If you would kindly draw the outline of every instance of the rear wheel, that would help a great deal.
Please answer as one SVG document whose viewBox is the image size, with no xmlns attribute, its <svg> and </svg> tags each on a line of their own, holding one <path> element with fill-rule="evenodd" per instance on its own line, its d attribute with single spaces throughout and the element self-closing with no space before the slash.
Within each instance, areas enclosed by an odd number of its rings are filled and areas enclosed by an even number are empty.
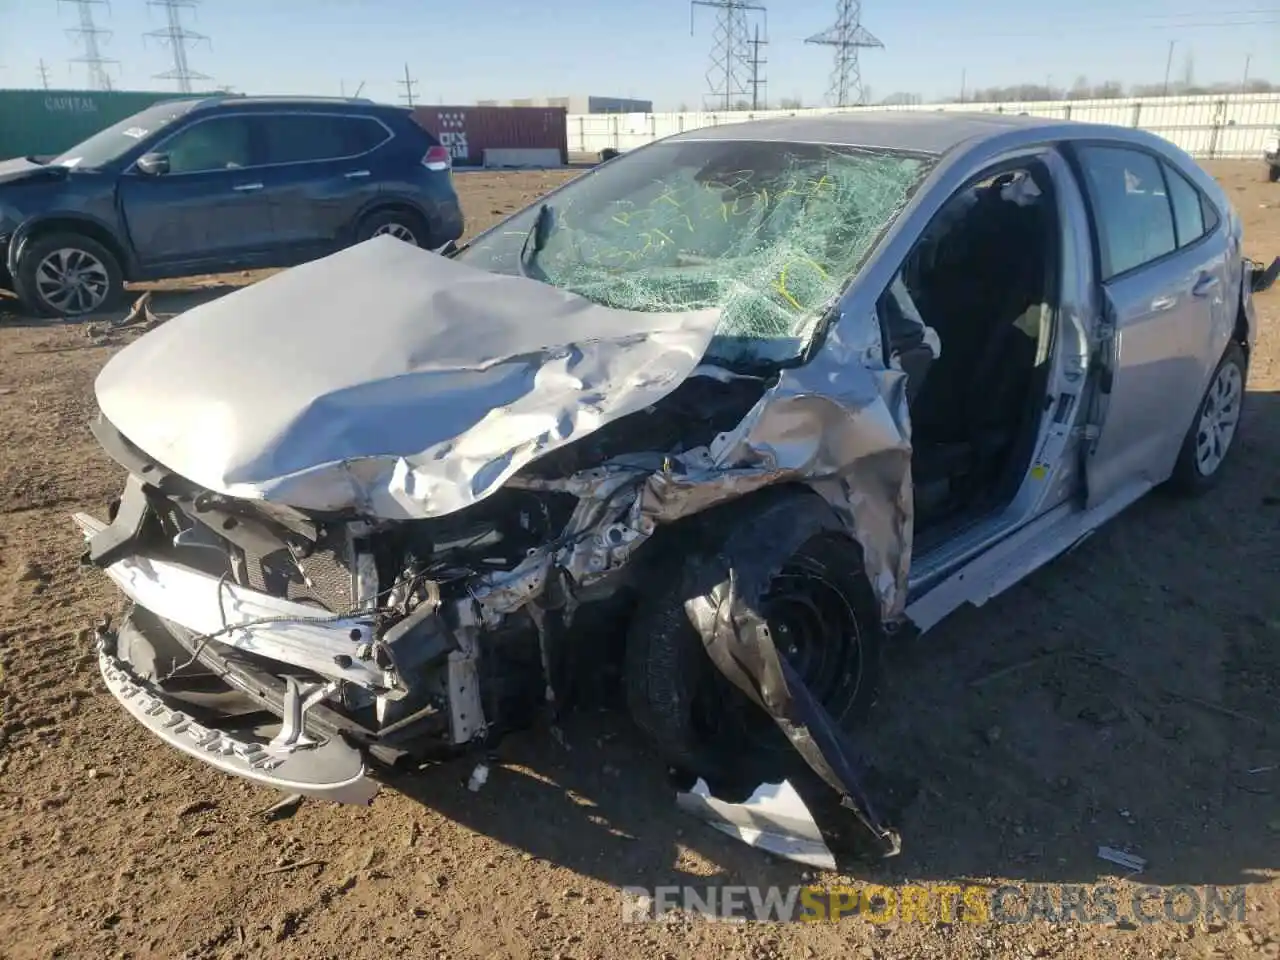
<svg viewBox="0 0 1280 960">
<path fill-rule="evenodd" d="M 1228 346 L 1215 371 L 1182 445 L 1170 482 L 1171 489 L 1181 494 L 1194 495 L 1207 490 L 1216 484 L 1236 438 L 1245 395 L 1247 363 L 1243 347 L 1234 342 Z"/>
<path fill-rule="evenodd" d="M 58 233 L 37 237 L 25 243 L 18 261 L 15 279 L 17 290 L 24 303 L 40 315 L 76 317 L 112 309 L 123 295 L 123 277 L 119 261 L 104 245 L 84 235 L 69 233 Z"/>
<path fill-rule="evenodd" d="M 394 209 L 374 212 L 363 219 L 357 230 L 357 242 L 362 242 L 376 236 L 390 236 L 416 246 L 427 246 L 428 232 L 425 222 L 421 216 L 414 212 L 406 209 Z"/>
<path fill-rule="evenodd" d="M 1267 173 L 1267 178 L 1269 182 L 1275 182 L 1280 181 L 1280 166 L 1273 165 L 1269 165 Z"/>
</svg>

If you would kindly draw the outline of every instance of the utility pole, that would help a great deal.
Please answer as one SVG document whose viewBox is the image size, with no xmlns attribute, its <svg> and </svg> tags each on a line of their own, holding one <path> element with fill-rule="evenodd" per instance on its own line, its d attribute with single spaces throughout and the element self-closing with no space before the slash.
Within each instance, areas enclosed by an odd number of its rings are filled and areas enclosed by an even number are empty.
<svg viewBox="0 0 1280 960">
<path fill-rule="evenodd" d="M 1168 96 L 1169 92 L 1169 85 L 1172 59 L 1175 46 L 1177 41 L 1172 39 L 1169 43 L 1163 91 L 1163 96 Z"/>
<path fill-rule="evenodd" d="M 112 37 L 112 31 L 97 27 L 94 17 L 94 7 L 107 5 L 107 0 L 59 0 L 59 6 L 64 2 L 71 2 L 78 10 L 78 26 L 65 32 L 80 44 L 82 55 L 70 62 L 84 64 L 88 71 L 89 85 L 91 89 L 106 91 L 111 90 L 111 82 L 106 67 L 117 62 L 102 55 L 101 46 Z"/>
<path fill-rule="evenodd" d="M 47 91 L 49 88 L 49 73 L 48 68 L 42 58 L 39 61 L 38 71 L 40 76 L 43 89 Z"/>
<path fill-rule="evenodd" d="M 754 33 L 754 37 L 751 43 L 752 48 L 750 85 L 752 90 L 752 111 L 761 110 L 764 105 L 761 100 L 760 93 L 762 87 L 766 86 L 766 81 L 760 77 L 760 68 L 768 63 L 760 57 L 760 47 L 769 41 L 760 39 L 760 29 L 757 23 Z"/>
<path fill-rule="evenodd" d="M 960 104 L 965 102 L 966 92 L 967 68 L 962 68 L 959 99 Z"/>
<path fill-rule="evenodd" d="M 1250 66 L 1251 62 L 1251 54 L 1247 54 L 1245 58 L 1245 64 L 1243 77 L 1241 87 L 1241 93 L 1243 94 L 1247 93 Z"/>
<path fill-rule="evenodd" d="M 414 91 L 417 81 L 410 77 L 409 69 L 407 63 L 404 66 L 404 79 L 397 81 L 397 85 L 404 87 L 404 91 L 400 96 L 411 109 L 414 105 Z"/>
<path fill-rule="evenodd" d="M 734 98 L 745 94 L 751 74 L 751 58 L 747 49 L 753 45 L 747 30 L 749 16 L 757 14 L 764 18 L 767 32 L 767 11 L 764 5 L 743 0 L 691 0 L 690 10 L 691 36 L 694 31 L 694 15 L 698 6 L 715 10 L 716 19 L 710 63 L 706 75 L 709 97 L 721 101 L 721 108 L 726 111 L 733 109 Z"/>
</svg>

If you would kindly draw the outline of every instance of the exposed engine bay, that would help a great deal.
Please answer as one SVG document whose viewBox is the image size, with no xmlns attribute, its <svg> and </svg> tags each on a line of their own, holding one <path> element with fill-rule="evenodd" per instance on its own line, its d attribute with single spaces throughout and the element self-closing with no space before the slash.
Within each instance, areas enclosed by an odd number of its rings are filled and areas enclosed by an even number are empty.
<svg viewBox="0 0 1280 960">
<path fill-rule="evenodd" d="M 555 681 L 571 685 L 571 676 L 554 677 L 553 663 L 563 661 L 564 637 L 546 626 L 549 611 L 562 632 L 573 629 L 580 605 L 614 599 L 625 608 L 627 588 L 637 569 L 620 570 L 634 536 L 622 517 L 639 481 L 667 458 L 705 444 L 740 421 L 763 392 L 766 382 L 755 378 L 694 376 L 661 401 L 531 465 L 484 501 L 444 517 L 394 522 L 316 518 L 205 491 L 154 463 L 102 418 L 94 427 L 101 444 L 138 479 L 149 483 L 144 514 L 127 548 L 173 560 L 247 589 L 315 608 L 318 614 L 371 620 L 368 641 L 352 645 L 350 657 L 375 666 L 383 682 L 373 689 L 341 679 L 329 700 L 336 726 L 374 742 L 386 728 L 409 731 L 417 742 L 459 746 L 482 736 L 529 724 L 539 709 L 564 697 Z M 113 562 L 127 546 L 105 538 L 94 542 L 90 560 L 99 566 Z M 575 577 L 561 565 L 585 552 L 590 558 Z M 624 467 L 627 452 L 637 448 L 660 451 Z M 297 669 L 262 657 L 264 670 Z M 205 645 L 225 642 L 235 625 L 229 621 L 225 636 L 209 636 Z M 108 517 L 120 521 L 122 502 L 115 502 Z M 194 639 L 168 624 L 178 640 Z M 480 629 L 487 633 L 483 645 L 474 641 Z M 323 684 L 325 674 L 305 678 Z"/>
<path fill-rule="evenodd" d="M 224 770 L 280 789 L 347 802 L 367 802 L 366 757 L 385 762 L 454 755 L 572 704 L 600 673 L 623 677 L 631 712 L 686 777 L 703 777 L 718 795 L 747 795 L 766 773 L 792 781 L 835 850 L 851 813 L 881 852 L 895 852 L 899 841 L 860 784 L 860 757 L 844 725 L 873 687 L 860 683 L 881 627 L 903 609 L 908 564 L 910 461 L 903 373 L 882 364 L 880 330 L 871 323 L 841 331 L 832 315 L 815 354 L 805 364 L 756 370 L 702 362 L 716 330 L 715 311 L 680 314 L 613 310 L 526 278 L 490 275 L 389 239 L 373 241 L 269 279 L 172 319 L 111 358 L 95 384 L 102 416 L 93 428 L 101 446 L 130 473 L 106 524 L 83 513 L 74 517 L 88 543 L 87 562 L 107 572 L 134 607 L 124 623 L 99 629 L 100 666 L 109 688 L 137 719 L 172 745 Z M 799 575 L 860 621 L 833 628 L 831 643 L 850 641 L 850 674 L 828 691 L 773 646 L 772 583 Z M 765 719 L 773 747 L 759 767 L 730 731 L 701 743 L 697 710 Z M 700 685 L 697 694 L 663 691 L 649 682 Z M 828 574 L 787 572 L 795 563 L 825 565 Z M 289 343 L 288 377 L 271 352 Z"/>
</svg>

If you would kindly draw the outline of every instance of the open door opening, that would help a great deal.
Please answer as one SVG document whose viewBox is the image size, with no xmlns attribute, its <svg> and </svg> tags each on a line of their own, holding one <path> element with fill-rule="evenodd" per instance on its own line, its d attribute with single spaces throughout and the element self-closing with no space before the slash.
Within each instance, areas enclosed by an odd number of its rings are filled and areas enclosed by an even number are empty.
<svg viewBox="0 0 1280 960">
<path fill-rule="evenodd" d="M 890 353 L 907 373 L 913 446 L 916 534 L 951 527 L 1000 508 L 1014 497 L 1029 462 L 1044 400 L 1058 288 L 1059 225 L 1049 172 L 1037 163 L 1003 170 L 955 195 L 913 249 L 880 305 Z M 921 338 L 921 329 L 932 330 L 933 337 Z"/>
</svg>

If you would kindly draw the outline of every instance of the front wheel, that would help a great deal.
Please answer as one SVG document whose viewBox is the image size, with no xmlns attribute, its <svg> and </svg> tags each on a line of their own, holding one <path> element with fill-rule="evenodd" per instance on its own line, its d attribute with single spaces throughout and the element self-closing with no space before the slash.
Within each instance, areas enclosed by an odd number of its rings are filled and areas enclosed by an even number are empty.
<svg viewBox="0 0 1280 960">
<path fill-rule="evenodd" d="M 1217 483 L 1238 431 L 1245 394 L 1247 360 L 1243 348 L 1232 341 L 1221 358 L 1185 438 L 1169 484 L 1173 491 L 1186 495 L 1196 495 L 1209 489 Z"/>
<path fill-rule="evenodd" d="M 25 304 L 42 316 L 78 317 L 112 309 L 122 297 L 124 288 L 122 271 L 118 260 L 104 245 L 84 235 L 64 233 L 36 237 L 25 243 L 18 261 L 15 279 L 17 291 Z"/>
<path fill-rule="evenodd" d="M 1267 180 L 1272 183 L 1280 181 L 1280 166 L 1274 165 L 1268 165 Z"/>
<path fill-rule="evenodd" d="M 728 560 L 730 577 L 736 580 L 779 538 L 770 534 L 788 523 L 814 532 L 788 550 L 758 600 L 750 602 L 768 626 L 775 650 L 837 725 L 847 731 L 865 714 L 876 694 L 881 634 L 878 607 L 863 568 L 860 548 L 842 532 L 807 517 L 830 509 L 810 496 L 778 498 L 762 510 L 739 515 L 714 552 Z M 687 775 L 700 776 L 748 793 L 761 782 L 779 782 L 799 757 L 772 718 L 717 669 L 685 610 L 685 602 L 709 596 L 695 572 L 707 561 L 705 553 L 687 555 L 680 575 L 673 570 L 667 583 L 643 599 L 629 631 L 626 654 L 627 699 L 632 717 L 670 766 Z"/>
</svg>

